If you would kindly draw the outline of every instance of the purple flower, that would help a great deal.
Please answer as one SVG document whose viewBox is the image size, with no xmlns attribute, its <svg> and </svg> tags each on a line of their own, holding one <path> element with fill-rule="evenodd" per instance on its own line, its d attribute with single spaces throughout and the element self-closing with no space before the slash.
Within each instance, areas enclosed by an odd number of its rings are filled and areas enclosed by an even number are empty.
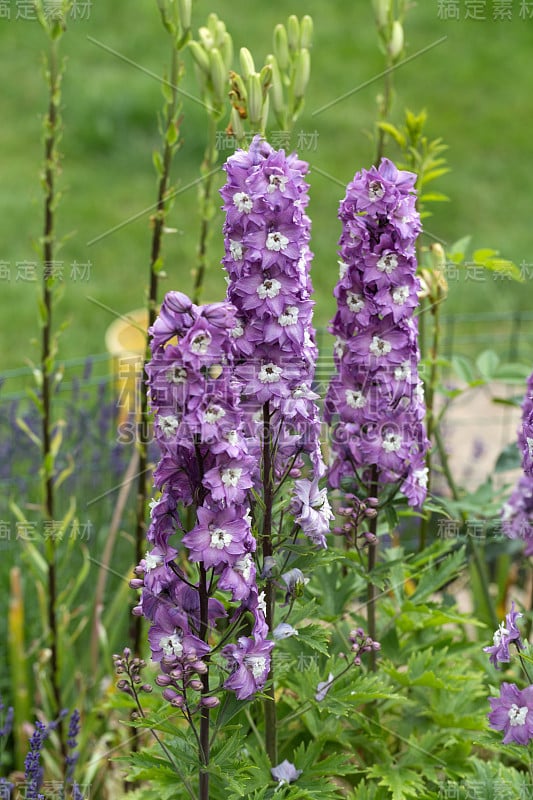
<svg viewBox="0 0 533 800">
<path fill-rule="evenodd" d="M 497 669 L 499 663 L 508 663 L 510 660 L 509 645 L 513 642 L 519 651 L 524 648 L 520 632 L 516 625 L 516 620 L 523 616 L 522 613 L 515 611 L 515 606 L 513 600 L 511 611 L 506 615 L 505 622 L 502 622 L 494 634 L 493 641 L 493 645 L 483 648 L 484 652 L 490 653 L 490 660 Z"/>
<path fill-rule="evenodd" d="M 330 671 L 327 681 L 318 683 L 315 698 L 316 702 L 322 702 L 326 696 L 329 691 L 334 680 L 334 675 Z"/>
<path fill-rule="evenodd" d="M 285 759 L 285 760 L 278 765 L 271 768 L 271 774 L 274 780 L 278 781 L 279 785 L 288 784 L 296 781 L 302 773 L 302 770 L 296 769 L 295 765 Z"/>
<path fill-rule="evenodd" d="M 295 522 L 299 524 L 303 533 L 311 539 L 314 543 L 324 547 L 326 543 L 325 536 L 329 533 L 331 521 L 334 517 L 328 498 L 326 488 L 318 489 L 318 479 L 311 481 L 304 478 L 294 481 L 294 493 L 290 508 L 291 512 L 294 516 Z"/>
<path fill-rule="evenodd" d="M 198 523 L 182 540 L 183 544 L 189 548 L 191 561 L 202 561 L 207 568 L 224 564 L 233 564 L 256 544 L 251 537 L 249 519 L 241 506 L 232 506 L 221 510 L 211 510 L 201 507 L 197 510 Z"/>
<path fill-rule="evenodd" d="M 237 645 L 232 644 L 228 645 L 223 649 L 223 653 L 227 660 L 231 673 L 229 677 L 224 684 L 225 688 L 234 690 L 238 699 L 244 699 L 263 689 L 267 679 L 270 668 L 270 654 L 274 645 L 272 641 L 261 639 L 257 640 L 247 637 L 239 637 Z"/>
<path fill-rule="evenodd" d="M 353 478 L 354 470 L 363 475 L 371 467 L 377 468 L 380 484 L 396 483 L 413 506 L 420 505 L 425 497 L 427 481 L 424 459 L 429 444 L 422 421 L 425 413 L 422 387 L 418 374 L 419 350 L 417 341 L 418 329 L 413 313 L 418 303 L 419 282 L 415 275 L 417 266 L 415 244 L 420 228 L 413 191 L 416 175 L 400 171 L 389 161 L 384 158 L 379 167 L 358 173 L 349 185 L 338 213 L 344 227 L 340 239 L 340 278 L 334 292 L 339 307 L 329 329 L 337 337 L 334 352 L 336 373 L 331 382 L 325 402 L 325 419 L 333 428 L 332 458 L 329 480 L 332 487 L 338 488 L 345 477 Z"/>
<path fill-rule="evenodd" d="M 518 432 L 518 442 L 522 457 L 522 468 L 524 473 L 519 479 L 509 499 L 503 506 L 501 512 L 502 528 L 506 535 L 513 539 L 522 539 L 525 544 L 524 553 L 527 557 L 533 554 L 533 372 L 528 379 L 526 392 L 522 406 L 522 420 Z"/>
<path fill-rule="evenodd" d="M 489 722 L 492 729 L 504 731 L 503 743 L 508 744 L 514 742 L 525 746 L 533 737 L 533 686 L 529 686 L 520 691 L 516 685 L 504 682 L 501 686 L 500 697 L 490 697 L 489 701 L 492 710 L 488 715 Z"/>
</svg>

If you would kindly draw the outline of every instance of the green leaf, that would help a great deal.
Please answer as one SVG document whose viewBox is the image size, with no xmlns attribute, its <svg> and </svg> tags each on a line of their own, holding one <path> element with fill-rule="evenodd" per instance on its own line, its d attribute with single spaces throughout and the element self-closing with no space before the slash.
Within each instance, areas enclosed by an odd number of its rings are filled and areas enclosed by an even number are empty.
<svg viewBox="0 0 533 800">
<path fill-rule="evenodd" d="M 405 137 L 398 128 L 391 124 L 386 122 L 379 122 L 378 128 L 384 132 L 389 134 L 403 150 L 406 146 L 406 139 Z"/>
<path fill-rule="evenodd" d="M 494 470 L 497 474 L 498 473 L 521 468 L 521 455 L 518 447 L 517 442 L 513 441 L 502 450 L 497 459 Z"/>
<path fill-rule="evenodd" d="M 405 798 L 419 798 L 425 796 L 425 784 L 423 778 L 412 769 L 403 767 L 398 764 L 378 764 L 370 768 L 367 774 L 378 779 L 378 785 L 387 787 L 391 794 L 392 800 L 405 800 Z"/>
<path fill-rule="evenodd" d="M 458 355 L 454 355 L 451 360 L 452 368 L 458 376 L 460 378 L 468 384 L 470 384 L 475 380 L 475 376 L 473 366 L 471 360 L 464 356 Z"/>
<path fill-rule="evenodd" d="M 488 381 L 492 380 L 500 362 L 499 356 L 493 350 L 485 350 L 480 354 L 476 360 L 476 366 L 483 377 Z"/>
<path fill-rule="evenodd" d="M 526 381 L 531 371 L 531 366 L 517 362 L 508 362 L 499 365 L 495 371 L 493 377 L 498 380 L 506 381 L 516 383 L 522 383 Z"/>
</svg>

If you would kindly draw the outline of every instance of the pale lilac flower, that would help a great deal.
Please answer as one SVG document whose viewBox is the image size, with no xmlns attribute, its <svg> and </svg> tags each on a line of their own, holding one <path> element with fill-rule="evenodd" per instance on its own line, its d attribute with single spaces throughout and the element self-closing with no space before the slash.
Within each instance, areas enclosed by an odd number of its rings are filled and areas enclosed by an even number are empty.
<svg viewBox="0 0 533 800">
<path fill-rule="evenodd" d="M 286 759 L 278 765 L 271 768 L 271 774 L 274 780 L 278 781 L 279 785 L 288 784 L 295 782 L 299 778 L 303 771 L 295 768 L 297 767 Z"/>
<path fill-rule="evenodd" d="M 497 669 L 499 663 L 508 663 L 510 660 L 509 644 L 514 643 L 518 651 L 524 649 L 520 632 L 516 625 L 516 620 L 524 615 L 516 610 L 513 600 L 511 611 L 506 615 L 505 622 L 502 622 L 494 634 L 492 646 L 484 647 L 483 650 L 490 654 L 490 660 Z"/>
<path fill-rule="evenodd" d="M 322 702 L 326 696 L 330 689 L 334 680 L 334 675 L 330 671 L 327 681 L 318 683 L 315 698 L 316 702 Z"/>
<path fill-rule="evenodd" d="M 228 662 L 231 674 L 224 684 L 225 688 L 235 691 L 237 699 L 245 699 L 264 688 L 270 669 L 270 654 L 275 642 L 263 639 L 256 640 L 248 637 L 239 637 L 237 645 L 231 644 L 226 646 L 222 651 Z"/>
<path fill-rule="evenodd" d="M 272 633 L 274 639 L 277 640 L 288 638 L 294 636 L 298 636 L 298 630 L 294 628 L 294 627 L 287 623 L 280 623 L 275 628 Z"/>
</svg>

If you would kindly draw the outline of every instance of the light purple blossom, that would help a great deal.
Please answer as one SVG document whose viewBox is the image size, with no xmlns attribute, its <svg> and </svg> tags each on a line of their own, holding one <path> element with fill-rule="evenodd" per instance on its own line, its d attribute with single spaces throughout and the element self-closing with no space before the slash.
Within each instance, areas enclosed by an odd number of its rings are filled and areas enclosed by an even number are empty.
<svg viewBox="0 0 533 800">
<path fill-rule="evenodd" d="M 330 689 L 334 680 L 334 675 L 330 671 L 327 681 L 318 683 L 315 698 L 316 702 L 322 702 L 326 696 Z"/>
<path fill-rule="evenodd" d="M 527 557 L 533 555 L 533 372 L 528 379 L 526 393 L 522 405 L 522 417 L 521 424 L 518 430 L 518 443 L 521 453 L 523 474 L 517 482 L 508 500 L 503 506 L 501 511 L 502 529 L 510 539 L 521 539 L 525 542 L 524 553 Z"/>
<path fill-rule="evenodd" d="M 526 746 L 533 737 L 533 686 L 529 686 L 520 691 L 516 685 L 505 682 L 501 684 L 500 697 L 492 697 L 488 699 L 492 710 L 488 715 L 489 722 L 492 729 L 502 731 L 506 734 L 503 739 L 503 744 L 516 743 Z"/>
<path fill-rule="evenodd" d="M 246 699 L 258 691 L 262 690 L 267 680 L 270 668 L 270 654 L 275 642 L 263 639 L 256 639 L 248 637 L 239 637 L 237 645 L 231 644 L 223 648 L 223 653 L 227 660 L 231 673 L 224 684 L 225 688 L 235 691 L 237 699 Z"/>
<path fill-rule="evenodd" d="M 490 660 L 497 669 L 499 663 L 508 663 L 511 658 L 509 650 L 510 643 L 514 643 L 518 651 L 524 649 L 524 647 L 519 629 L 516 625 L 516 620 L 524 615 L 515 610 L 514 600 L 511 609 L 505 618 L 505 622 L 502 622 L 494 634 L 493 641 L 493 645 L 483 648 L 484 652 L 490 653 Z"/>
<path fill-rule="evenodd" d="M 299 778 L 303 771 L 295 768 L 297 767 L 286 759 L 278 765 L 271 768 L 271 774 L 274 780 L 278 781 L 279 785 L 288 784 L 295 782 Z"/>
</svg>

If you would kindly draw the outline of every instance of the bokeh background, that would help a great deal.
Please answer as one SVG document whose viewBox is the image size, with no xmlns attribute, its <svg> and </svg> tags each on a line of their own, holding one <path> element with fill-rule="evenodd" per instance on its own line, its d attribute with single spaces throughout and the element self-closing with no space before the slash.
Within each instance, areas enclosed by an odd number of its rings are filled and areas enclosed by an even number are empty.
<svg viewBox="0 0 533 800">
<path fill-rule="evenodd" d="M 132 4 L 125 0 L 77 2 L 61 47 L 67 59 L 64 82 L 62 202 L 58 214 L 58 233 L 67 237 L 57 260 L 63 261 L 63 297 L 55 318 L 71 322 L 59 348 L 64 359 L 104 352 L 104 334 L 114 315 L 144 305 L 150 234 L 148 212 L 126 225 L 121 224 L 155 202 L 155 183 L 151 152 L 158 146 L 157 116 L 162 97 L 156 76 L 165 74 L 168 47 L 155 2 Z M 451 172 L 435 184 L 451 201 L 433 205 L 433 216 L 425 222 L 430 233 L 449 244 L 470 233 L 475 247 L 492 247 L 522 267 L 527 279 L 522 285 L 466 272 L 451 281 L 446 313 L 529 310 L 533 260 L 531 183 L 533 102 L 532 79 L 533 5 L 520 2 L 441 2 L 426 0 L 412 6 L 405 22 L 407 57 L 429 48 L 395 70 L 392 121 L 401 122 L 404 108 L 428 113 L 427 135 L 444 139 Z M 385 59 L 378 46 L 370 0 L 271 0 L 267 3 L 220 1 L 215 10 L 233 35 L 235 50 L 248 45 L 259 64 L 270 50 L 273 26 L 291 13 L 313 15 L 315 26 L 311 79 L 305 111 L 296 124 L 290 144 L 311 164 L 310 180 L 317 324 L 324 327 L 333 311 L 332 290 L 337 277 L 336 242 L 341 229 L 335 215 L 345 185 L 359 168 L 369 167 L 376 151 L 371 140 Z M 38 283 L 31 279 L 31 268 L 19 264 L 36 262 L 34 243 L 41 231 L 41 119 L 46 103 L 41 51 L 46 43 L 37 22 L 23 18 L 31 4 L 18 0 L 4 0 L 0 20 L 2 95 L 0 211 L 0 303 L 2 338 L 0 373 L 21 367 L 38 353 L 31 341 L 38 333 L 36 302 Z M 189 290 L 199 224 L 194 185 L 207 135 L 203 107 L 183 95 L 182 147 L 176 158 L 172 179 L 180 190 L 168 221 L 178 232 L 165 238 L 166 289 Z M 214 221 L 206 299 L 223 298 L 221 211 Z M 195 31 L 215 7 L 206 0 L 196 0 L 193 13 Z M 186 55 L 183 89 L 198 96 L 191 59 Z M 319 113 L 320 108 L 346 93 L 347 97 Z M 459 19 L 446 19 L 453 5 L 458 9 Z M 486 19 L 467 18 L 475 7 Z M 220 162 L 232 153 L 221 146 Z M 387 154 L 397 156 L 392 142 Z M 108 312 L 89 298 L 110 307 Z M 220 126 L 222 146 L 225 120 Z"/>
</svg>

